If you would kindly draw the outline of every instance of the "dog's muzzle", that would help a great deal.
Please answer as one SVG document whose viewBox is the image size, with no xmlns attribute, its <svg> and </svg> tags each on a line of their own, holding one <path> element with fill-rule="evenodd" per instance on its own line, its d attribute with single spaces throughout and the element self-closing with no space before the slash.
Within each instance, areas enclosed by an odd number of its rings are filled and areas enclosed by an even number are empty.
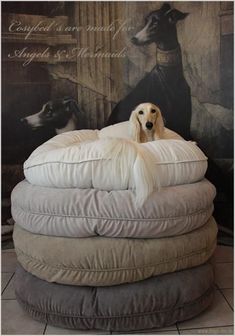
<svg viewBox="0 0 235 336">
<path fill-rule="evenodd" d="M 131 40 L 132 43 L 134 44 L 138 44 L 138 39 L 136 37 L 132 37 Z"/>
<path fill-rule="evenodd" d="M 149 130 L 151 130 L 153 126 L 153 123 L 148 121 L 147 123 L 146 121 L 146 128 Z"/>
</svg>

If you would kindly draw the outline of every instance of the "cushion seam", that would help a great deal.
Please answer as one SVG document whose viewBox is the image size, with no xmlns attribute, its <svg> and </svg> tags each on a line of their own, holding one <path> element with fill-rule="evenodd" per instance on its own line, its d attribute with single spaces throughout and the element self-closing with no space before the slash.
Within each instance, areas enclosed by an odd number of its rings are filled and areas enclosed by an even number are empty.
<svg viewBox="0 0 235 336">
<path fill-rule="evenodd" d="M 128 271 L 132 270 L 136 271 L 140 269 L 142 269 L 154 267 L 171 263 L 177 261 L 178 261 L 191 257 L 203 254 L 205 252 L 211 252 L 211 251 L 215 245 L 217 239 L 215 239 L 210 246 L 208 246 L 199 250 L 195 252 L 195 251 L 189 254 L 184 255 L 179 257 L 170 259 L 166 261 L 159 262 L 156 264 L 146 265 L 135 267 L 124 268 L 120 267 L 119 268 L 99 269 L 87 269 L 83 268 L 83 269 L 79 268 L 63 267 L 56 265 L 51 265 L 34 257 L 30 256 L 23 251 L 17 247 L 16 246 L 16 251 L 19 251 L 23 256 L 40 264 L 49 267 L 53 269 L 68 271 L 77 271 L 90 273 L 93 272 L 113 272 Z"/>
<path fill-rule="evenodd" d="M 64 217 L 75 218 L 96 219 L 107 220 L 128 221 L 135 221 L 148 222 L 166 220 L 175 220 L 180 218 L 191 217 L 200 214 L 200 213 L 204 213 L 208 211 L 213 209 L 213 203 L 209 207 L 184 215 L 171 217 L 151 218 L 147 219 L 143 218 L 130 218 L 102 217 L 97 217 L 84 215 L 80 216 L 72 215 L 54 214 L 34 212 L 28 211 L 17 205 L 16 206 L 21 211 L 30 215 L 40 215 L 54 217 Z M 12 205 L 14 205 L 15 206 L 14 202 Z"/>
<path fill-rule="evenodd" d="M 26 166 L 25 165 L 24 170 L 36 167 L 45 165 L 50 164 L 64 164 L 68 165 L 69 163 L 69 165 L 80 164 L 88 162 L 97 161 L 106 160 L 103 158 L 92 158 L 94 159 L 90 159 L 82 160 L 78 162 L 68 162 L 56 161 L 48 162 L 44 162 L 37 164 L 35 164 L 30 166 Z"/>
<path fill-rule="evenodd" d="M 142 316 L 151 315 L 158 313 L 162 313 L 170 311 L 172 311 L 172 308 L 165 309 L 161 310 L 157 310 L 152 312 L 142 312 L 124 315 L 101 316 L 97 316 L 91 317 L 87 316 L 73 315 L 72 316 L 67 314 L 55 312 L 48 312 L 37 310 L 34 307 L 33 309 L 31 304 L 29 304 L 25 303 L 25 301 L 21 299 L 17 293 L 16 294 L 16 295 L 20 302 L 24 304 L 26 306 L 30 306 L 30 309 L 34 310 L 36 312 L 53 315 L 60 316 L 75 318 L 88 319 L 101 319 L 122 318 L 134 318 Z M 205 291 L 200 297 L 190 302 L 174 307 L 174 310 L 182 309 L 201 301 L 205 299 L 205 297 L 210 295 L 212 294 L 214 290 L 214 286 L 213 285 Z"/>
<path fill-rule="evenodd" d="M 60 161 L 44 162 L 37 164 L 36 164 L 29 166 L 24 167 L 24 170 L 45 165 L 52 164 L 59 164 L 70 165 L 86 163 L 87 162 L 98 161 L 109 160 L 105 158 L 94 158 L 92 159 L 88 159 L 77 162 L 64 162 Z M 176 164 L 180 164 L 195 163 L 203 162 L 208 160 L 207 158 L 205 159 L 190 160 L 184 161 L 176 161 L 160 162 L 155 162 L 155 165 L 161 166 L 160 165 Z"/>
</svg>

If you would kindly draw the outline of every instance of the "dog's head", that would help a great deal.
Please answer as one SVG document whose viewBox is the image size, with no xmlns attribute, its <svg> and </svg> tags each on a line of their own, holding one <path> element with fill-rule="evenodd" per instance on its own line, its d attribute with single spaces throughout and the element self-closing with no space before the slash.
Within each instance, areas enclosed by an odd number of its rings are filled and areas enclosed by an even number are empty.
<svg viewBox="0 0 235 336">
<path fill-rule="evenodd" d="M 60 129 L 65 127 L 70 119 L 74 116 L 78 119 L 79 109 L 77 103 L 74 99 L 65 97 L 67 98 L 53 100 L 49 101 L 43 105 L 41 110 L 38 112 L 20 120 L 29 126 L 33 129 L 35 129 L 49 125 L 50 126 L 56 129 Z"/>
<path fill-rule="evenodd" d="M 169 4 L 165 3 L 159 10 L 156 10 L 147 15 L 145 19 L 145 24 L 144 28 L 137 33 L 131 40 L 135 45 L 144 45 L 149 44 L 153 42 L 158 43 L 162 42 L 168 38 L 169 38 L 172 31 L 176 31 L 175 24 L 176 26 L 177 21 L 182 20 L 189 14 L 187 13 L 183 13 L 176 9 L 172 9 Z"/>
<path fill-rule="evenodd" d="M 132 137 L 135 141 L 140 142 L 140 135 L 141 131 L 146 133 L 151 132 L 157 136 L 155 137 L 161 138 L 163 134 L 164 130 L 164 125 L 162 115 L 159 107 L 151 103 L 143 103 L 139 105 L 132 111 L 130 118 L 130 122 L 131 132 Z"/>
</svg>

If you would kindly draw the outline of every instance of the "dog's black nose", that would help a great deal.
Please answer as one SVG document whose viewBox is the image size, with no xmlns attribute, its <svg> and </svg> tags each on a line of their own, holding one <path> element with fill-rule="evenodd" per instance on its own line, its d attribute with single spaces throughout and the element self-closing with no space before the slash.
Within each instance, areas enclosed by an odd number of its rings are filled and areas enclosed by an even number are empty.
<svg viewBox="0 0 235 336">
<path fill-rule="evenodd" d="M 20 120 L 23 124 L 27 125 L 28 123 L 29 122 L 25 119 L 27 118 L 21 118 Z"/>
<path fill-rule="evenodd" d="M 152 129 L 153 125 L 153 123 L 148 121 L 147 123 L 146 121 L 146 128 L 150 130 Z"/>
<path fill-rule="evenodd" d="M 136 37 L 132 37 L 131 40 L 131 41 L 133 44 L 137 44 L 138 43 L 138 39 Z"/>
</svg>

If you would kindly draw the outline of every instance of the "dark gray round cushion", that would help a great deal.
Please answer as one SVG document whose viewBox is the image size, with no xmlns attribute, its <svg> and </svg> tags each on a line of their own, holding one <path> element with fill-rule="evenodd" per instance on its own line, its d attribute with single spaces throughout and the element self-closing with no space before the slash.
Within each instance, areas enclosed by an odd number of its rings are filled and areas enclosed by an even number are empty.
<svg viewBox="0 0 235 336">
<path fill-rule="evenodd" d="M 109 287 L 93 287 L 64 285 L 53 283 L 49 283 L 32 275 L 19 266 L 16 272 L 15 290 L 17 299 L 24 309 L 35 319 L 54 325 L 66 328 L 79 329 L 83 330 L 96 329 L 115 331 L 130 331 L 155 328 L 167 326 L 193 317 L 201 312 L 208 307 L 213 298 L 213 267 L 208 263 L 197 267 L 173 273 L 162 275 L 145 280 L 130 284 L 126 284 Z"/>
</svg>

